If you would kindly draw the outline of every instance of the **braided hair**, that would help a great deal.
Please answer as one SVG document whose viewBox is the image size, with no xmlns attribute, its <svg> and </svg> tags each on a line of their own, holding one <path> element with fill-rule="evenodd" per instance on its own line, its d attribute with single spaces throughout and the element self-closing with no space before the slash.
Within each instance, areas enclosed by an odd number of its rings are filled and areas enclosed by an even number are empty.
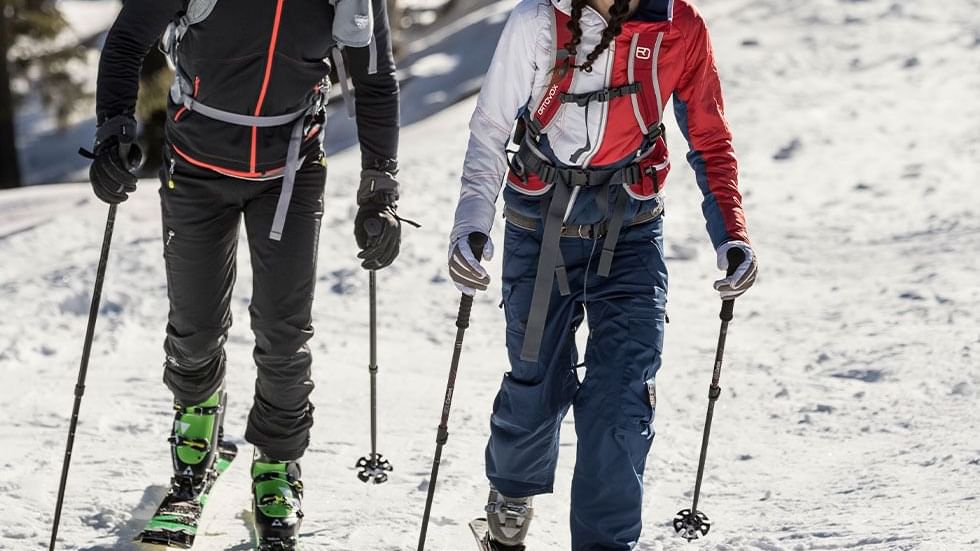
<svg viewBox="0 0 980 551">
<path fill-rule="evenodd" d="M 588 72 L 593 71 L 593 64 L 620 32 L 629 14 L 630 0 L 614 0 L 614 4 L 610 9 L 610 19 L 606 28 L 603 32 L 599 43 L 593 51 L 588 54 L 584 63 L 570 66 Z M 578 47 L 581 43 L 583 34 L 580 23 L 584 8 L 588 4 L 588 0 L 573 0 L 570 19 L 567 25 L 572 35 L 570 40 L 564 47 L 571 60 L 577 53 Z"/>
</svg>

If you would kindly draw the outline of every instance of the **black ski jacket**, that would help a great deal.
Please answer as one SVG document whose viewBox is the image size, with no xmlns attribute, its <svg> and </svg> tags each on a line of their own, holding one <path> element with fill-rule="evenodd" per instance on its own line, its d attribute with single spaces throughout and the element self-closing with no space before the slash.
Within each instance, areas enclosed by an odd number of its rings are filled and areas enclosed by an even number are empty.
<svg viewBox="0 0 980 551">
<path fill-rule="evenodd" d="M 179 48 L 180 68 L 196 86 L 195 99 L 206 105 L 239 114 L 269 116 L 286 114 L 303 107 L 312 90 L 330 71 L 329 53 L 334 43 L 331 33 L 334 9 L 327 0 L 219 0 L 208 19 L 190 27 Z M 247 178 L 258 178 L 283 167 L 292 124 L 274 128 L 255 128 L 226 124 L 186 110 L 169 100 L 166 137 L 171 152 L 196 165 Z M 358 134 L 365 168 L 385 165 L 387 161 L 396 159 L 398 135 L 398 89 L 384 1 L 373 2 L 375 14 L 374 43 L 369 47 L 344 49 L 347 68 L 354 84 Z M 185 9 L 185 0 L 127 0 L 109 33 L 100 60 L 96 100 L 99 123 L 119 114 L 134 114 L 137 95 L 139 71 L 144 57 L 173 19 Z M 303 146 L 304 154 L 318 147 L 318 135 L 308 135 Z"/>
</svg>

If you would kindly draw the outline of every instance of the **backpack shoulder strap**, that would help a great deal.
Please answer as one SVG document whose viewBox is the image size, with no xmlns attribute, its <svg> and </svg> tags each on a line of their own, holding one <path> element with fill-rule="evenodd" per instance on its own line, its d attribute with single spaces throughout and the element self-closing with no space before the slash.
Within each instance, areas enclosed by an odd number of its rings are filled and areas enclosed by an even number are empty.
<svg viewBox="0 0 980 551">
<path fill-rule="evenodd" d="M 528 104 L 531 109 L 530 118 L 537 132 L 542 132 L 555 118 L 562 104 L 560 100 L 562 94 L 567 93 L 571 87 L 574 71 L 568 65 L 568 52 L 564 47 L 572 39 L 571 32 L 568 28 L 569 16 L 552 5 L 551 14 L 551 21 L 553 64 L 550 71 L 551 77 L 549 84 L 541 93 Z"/>
<path fill-rule="evenodd" d="M 659 81 L 658 66 L 660 50 L 664 36 L 664 32 L 638 32 L 632 36 L 630 55 L 627 70 L 630 83 L 640 82 L 639 94 L 630 96 L 637 122 L 644 134 L 648 134 L 662 122 L 663 116 L 663 99 Z"/>
<path fill-rule="evenodd" d="M 186 26 L 190 26 L 201 22 L 208 18 L 213 10 L 218 0 L 188 0 L 184 18 Z"/>
</svg>

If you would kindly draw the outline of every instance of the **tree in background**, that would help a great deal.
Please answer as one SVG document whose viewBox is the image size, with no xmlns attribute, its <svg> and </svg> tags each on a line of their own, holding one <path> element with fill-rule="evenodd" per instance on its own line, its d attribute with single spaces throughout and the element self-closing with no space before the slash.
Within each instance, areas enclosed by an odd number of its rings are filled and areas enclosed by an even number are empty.
<svg viewBox="0 0 980 551">
<path fill-rule="evenodd" d="M 0 55 L 4 59 L 0 66 L 0 189 L 18 187 L 21 181 L 15 138 L 14 116 L 17 104 L 28 91 L 38 94 L 44 106 L 53 112 L 60 127 L 66 126 L 77 102 L 90 97 L 78 79 L 73 76 L 73 65 L 85 56 L 87 47 L 64 39 L 68 24 L 52 0 L 0 0 Z M 28 86 L 14 87 L 16 81 L 27 82 Z"/>
<path fill-rule="evenodd" d="M 136 115 L 141 124 L 140 142 L 143 146 L 145 159 L 142 176 L 147 177 L 156 174 L 163 160 L 162 156 L 164 128 L 167 115 L 167 100 L 174 73 L 167 64 L 165 56 L 156 48 L 152 48 L 144 60 L 140 75 L 139 92 L 136 109 Z"/>
</svg>

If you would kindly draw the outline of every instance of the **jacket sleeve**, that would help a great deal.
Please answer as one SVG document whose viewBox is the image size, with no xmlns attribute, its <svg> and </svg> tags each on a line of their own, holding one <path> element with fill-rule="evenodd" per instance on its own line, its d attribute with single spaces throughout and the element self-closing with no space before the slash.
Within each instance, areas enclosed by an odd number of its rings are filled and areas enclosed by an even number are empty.
<svg viewBox="0 0 980 551">
<path fill-rule="evenodd" d="M 395 66 L 392 51 L 391 34 L 384 0 L 373 1 L 375 29 L 373 39 L 368 46 L 360 48 L 344 48 L 354 89 L 357 129 L 362 155 L 362 168 L 386 167 L 388 161 L 396 161 L 399 135 L 399 88 L 395 73 Z"/>
<path fill-rule="evenodd" d="M 138 91 L 139 75 L 144 58 L 170 22 L 182 8 L 182 0 L 126 0 L 108 34 L 100 57 L 96 97 L 96 111 L 99 124 L 114 116 L 122 114 L 132 115 L 135 111 Z"/>
<path fill-rule="evenodd" d="M 507 169 L 506 148 L 516 118 L 520 110 L 528 101 L 533 89 L 536 67 L 534 59 L 541 46 L 536 43 L 537 26 L 543 22 L 540 13 L 541 3 L 536 0 L 525 0 L 512 11 L 499 40 L 488 71 L 484 79 L 475 110 L 469 123 L 470 135 L 463 167 L 461 192 L 456 211 L 454 226 L 450 237 L 451 243 L 461 236 L 475 231 L 489 235 L 496 212 L 495 204 Z"/>
<path fill-rule="evenodd" d="M 700 15 L 695 12 L 686 20 L 691 22 L 684 30 L 687 51 L 686 66 L 674 95 L 675 116 L 679 127 L 689 145 L 688 161 L 695 172 L 697 183 L 704 196 L 702 208 L 711 242 L 716 248 L 725 242 L 738 239 L 748 242 L 747 230 L 738 187 L 737 162 L 733 148 L 731 131 L 725 118 L 722 92 L 712 47 L 706 26 Z"/>
</svg>

